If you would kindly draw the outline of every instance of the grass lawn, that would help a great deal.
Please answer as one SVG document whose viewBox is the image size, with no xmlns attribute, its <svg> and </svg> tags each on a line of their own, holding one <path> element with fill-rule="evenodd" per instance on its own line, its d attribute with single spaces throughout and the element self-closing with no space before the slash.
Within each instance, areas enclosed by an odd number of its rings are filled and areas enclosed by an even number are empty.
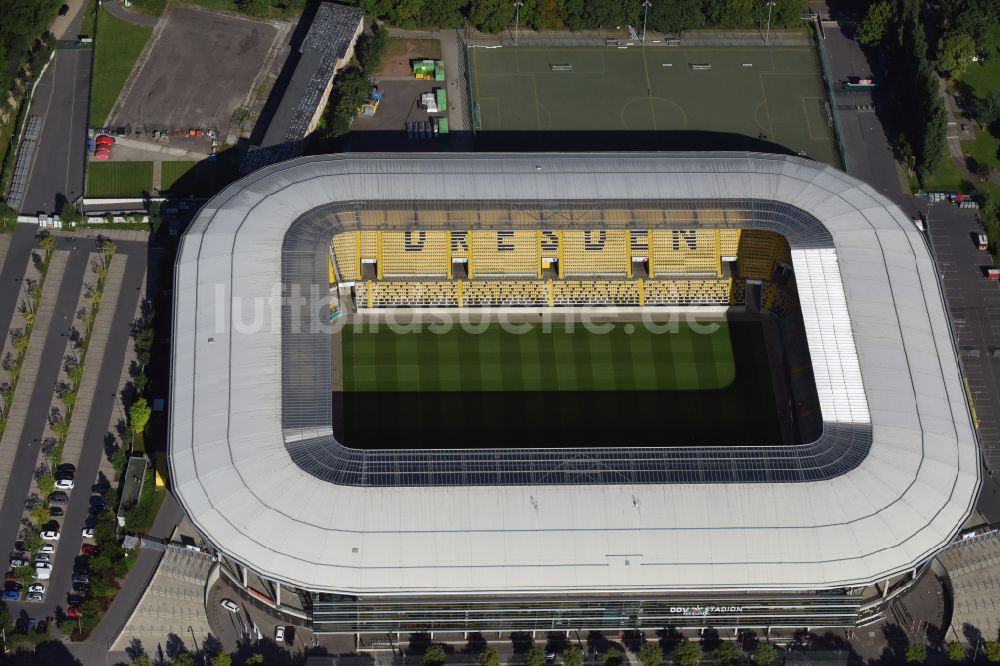
<svg viewBox="0 0 1000 666">
<path fill-rule="evenodd" d="M 657 333 L 639 324 L 630 326 L 618 324 L 608 333 L 591 332 L 578 325 L 573 332 L 556 325 L 550 332 L 537 325 L 522 333 L 509 332 L 494 324 L 479 333 L 457 327 L 443 334 L 427 330 L 416 333 L 397 333 L 384 326 L 374 331 L 362 324 L 343 334 L 344 386 L 346 391 L 455 391 L 470 392 L 493 391 L 595 391 L 710 390 L 727 386 L 734 380 L 735 366 L 728 325 L 722 324 L 713 334 L 703 334 L 683 325 L 676 333 Z"/>
<path fill-rule="evenodd" d="M 164 161 L 161 166 L 161 191 L 176 195 L 205 195 L 214 194 L 217 190 L 216 177 L 218 162 L 187 160 L 189 161 Z"/>
<path fill-rule="evenodd" d="M 962 146 L 963 152 L 974 159 L 979 164 L 984 164 L 988 165 L 994 169 L 1000 171 L 1000 138 L 996 137 L 984 130 L 978 128 L 975 141 L 962 142 Z"/>
<path fill-rule="evenodd" d="M 129 197 L 140 196 L 152 190 L 153 162 L 108 162 L 100 163 L 92 162 L 88 164 L 87 185 L 87 197 Z"/>
<path fill-rule="evenodd" d="M 123 87 L 151 33 L 151 28 L 129 24 L 116 18 L 103 10 L 98 17 L 98 27 L 95 42 L 95 52 L 90 114 L 90 126 L 95 127 L 103 126 L 120 94 Z"/>
<path fill-rule="evenodd" d="M 379 72 L 384 76 L 410 76 L 412 72 L 410 61 L 416 59 L 441 59 L 441 42 L 436 39 L 410 39 L 399 37 L 390 37 L 383 65 Z"/>
<path fill-rule="evenodd" d="M 964 192 L 971 191 L 971 183 L 963 177 L 951 156 L 946 153 L 936 171 L 924 181 L 922 189 L 928 192 Z M 915 191 L 919 187 L 914 179 L 911 185 Z"/>
<path fill-rule="evenodd" d="M 974 63 L 959 77 L 959 80 L 969 86 L 977 96 L 983 96 L 987 91 L 992 90 L 1000 92 L 1000 60 L 994 58 L 990 58 L 985 65 L 978 63 Z"/>
</svg>

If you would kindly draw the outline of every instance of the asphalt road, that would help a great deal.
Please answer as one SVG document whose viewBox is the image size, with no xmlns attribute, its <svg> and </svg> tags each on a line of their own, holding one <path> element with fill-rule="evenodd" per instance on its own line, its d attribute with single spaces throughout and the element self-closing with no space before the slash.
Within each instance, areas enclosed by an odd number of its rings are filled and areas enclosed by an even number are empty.
<svg viewBox="0 0 1000 666">
<path fill-rule="evenodd" d="M 34 617 L 53 615 L 66 608 L 66 595 L 70 592 L 73 562 L 82 544 L 81 530 L 88 515 L 90 487 L 96 480 L 103 449 L 104 437 L 115 404 L 117 387 L 128 342 L 131 321 L 140 295 L 139 289 L 146 266 L 147 247 L 145 243 L 117 243 L 119 253 L 129 256 L 118 304 L 104 303 L 101 307 L 114 307 L 115 314 L 98 380 L 98 386 L 85 432 L 85 444 L 77 467 L 76 487 L 70 494 L 70 501 L 61 520 L 62 527 L 51 578 L 46 584 L 45 600 L 41 603 L 29 602 L 10 603 L 8 607 L 13 614 L 23 611 Z M 32 398 L 25 433 L 25 442 L 32 442 L 20 449 L 0 514 L 0 547 L 4 553 L 13 549 L 17 529 L 37 455 L 37 440 L 41 437 L 54 385 L 62 358 L 67 326 L 57 325 L 64 319 L 70 321 L 74 312 L 89 252 L 94 248 L 92 240 L 60 239 L 60 243 L 77 242 L 79 247 L 71 256 L 59 295 L 54 322 L 47 340 L 42 365 Z"/>
<path fill-rule="evenodd" d="M 83 194 L 89 97 L 90 74 L 92 65 L 92 49 L 58 49 L 38 85 L 29 112 L 42 117 L 40 140 L 31 167 L 28 186 L 19 212 L 30 215 L 58 213 L 65 201 L 73 201 Z M 82 16 L 82 8 L 72 22 L 67 34 L 72 35 L 79 32 Z"/>
<path fill-rule="evenodd" d="M 995 475 L 1000 474 L 1000 378 L 1000 359 L 990 358 L 989 347 L 1000 344 L 1000 284 L 984 280 L 983 267 L 991 264 L 990 255 L 977 250 L 971 235 L 980 230 L 975 210 L 961 209 L 948 203 L 936 203 L 929 211 L 928 233 L 939 270 L 942 275 L 948 304 L 955 326 L 959 346 L 962 350 L 962 361 L 978 419 L 984 461 L 993 474 L 986 477 L 978 508 L 991 523 L 1000 522 L 1000 486 Z M 978 359 L 968 350 L 977 350 Z"/>
<path fill-rule="evenodd" d="M 34 226 L 21 224 L 17 226 L 12 236 L 7 256 L 0 270 L 0 335 L 5 335 L 9 328 L 16 308 L 22 296 L 21 280 L 30 259 L 30 252 L 37 244 L 34 237 L 38 230 Z"/>
</svg>

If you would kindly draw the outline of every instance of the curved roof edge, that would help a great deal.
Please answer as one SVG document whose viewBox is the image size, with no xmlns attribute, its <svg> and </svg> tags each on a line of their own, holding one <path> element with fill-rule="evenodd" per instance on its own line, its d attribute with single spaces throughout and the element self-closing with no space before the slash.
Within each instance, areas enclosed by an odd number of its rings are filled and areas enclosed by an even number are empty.
<svg viewBox="0 0 1000 666">
<path fill-rule="evenodd" d="M 225 553 L 264 575 L 309 589 L 361 594 L 660 589 L 815 589 L 865 584 L 914 567 L 951 539 L 972 509 L 980 484 L 977 446 L 936 273 L 923 239 L 902 212 L 870 187 L 830 167 L 797 158 L 755 154 L 327 155 L 270 166 L 231 186 L 204 207 L 184 237 L 176 266 L 170 460 L 175 492 L 196 526 Z M 290 459 L 282 434 L 282 320 L 275 296 L 284 280 L 281 257 L 287 229 L 304 213 L 333 202 L 357 200 L 534 200 L 558 198 L 571 200 L 752 199 L 782 202 L 819 220 L 833 239 L 833 250 L 792 244 L 796 274 L 815 277 L 799 285 L 814 364 L 819 350 L 830 352 L 816 384 L 841 423 L 871 423 L 871 451 L 851 471 L 826 480 L 792 484 L 763 483 L 369 488 L 322 482 Z M 615 559 L 624 542 L 635 553 L 628 568 Z M 245 306 L 256 301 L 264 316 L 247 321 Z M 806 300 L 825 309 L 809 325 Z M 857 377 L 841 366 L 856 351 Z"/>
</svg>

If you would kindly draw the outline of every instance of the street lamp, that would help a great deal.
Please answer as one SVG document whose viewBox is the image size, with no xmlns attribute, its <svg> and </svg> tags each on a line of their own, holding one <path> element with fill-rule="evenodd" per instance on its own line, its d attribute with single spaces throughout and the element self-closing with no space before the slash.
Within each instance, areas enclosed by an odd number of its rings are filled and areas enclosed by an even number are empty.
<svg viewBox="0 0 1000 666">
<path fill-rule="evenodd" d="M 772 8 L 777 3 L 773 0 L 772 0 L 767 3 L 768 7 L 768 14 L 767 27 L 765 37 L 765 47 L 768 43 L 770 26 L 772 12 Z"/>
<path fill-rule="evenodd" d="M 524 4 L 522 0 L 515 0 L 514 3 L 516 13 L 515 22 L 514 45 L 517 45 L 519 25 L 519 11 L 520 7 Z"/>
<path fill-rule="evenodd" d="M 644 46 L 645 41 L 648 10 L 652 5 L 651 0 L 643 0 L 644 13 L 642 37 L 641 41 Z"/>
</svg>

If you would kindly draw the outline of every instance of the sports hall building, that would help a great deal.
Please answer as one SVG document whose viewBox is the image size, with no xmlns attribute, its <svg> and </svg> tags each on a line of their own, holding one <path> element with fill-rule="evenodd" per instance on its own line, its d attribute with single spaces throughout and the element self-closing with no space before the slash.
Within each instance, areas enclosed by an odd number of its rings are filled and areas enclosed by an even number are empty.
<svg viewBox="0 0 1000 666">
<path fill-rule="evenodd" d="M 230 186 L 202 209 L 184 236 L 176 265 L 169 453 L 173 490 L 196 529 L 218 550 L 223 572 L 255 602 L 274 607 L 321 633 L 380 634 L 700 628 L 850 627 L 870 621 L 955 537 L 973 508 L 980 486 L 978 446 L 943 297 L 925 239 L 902 211 L 868 186 L 833 168 L 800 158 L 748 153 L 639 154 L 472 154 L 319 156 L 271 165 Z M 337 320 L 398 310 L 558 312 L 585 307 L 633 312 L 713 312 L 767 319 L 780 341 L 780 442 L 766 441 L 751 429 L 712 446 L 671 441 L 668 422 L 661 437 L 581 446 L 414 447 L 403 436 L 371 449 L 340 442 L 332 396 L 339 380 L 331 330 Z"/>
</svg>

